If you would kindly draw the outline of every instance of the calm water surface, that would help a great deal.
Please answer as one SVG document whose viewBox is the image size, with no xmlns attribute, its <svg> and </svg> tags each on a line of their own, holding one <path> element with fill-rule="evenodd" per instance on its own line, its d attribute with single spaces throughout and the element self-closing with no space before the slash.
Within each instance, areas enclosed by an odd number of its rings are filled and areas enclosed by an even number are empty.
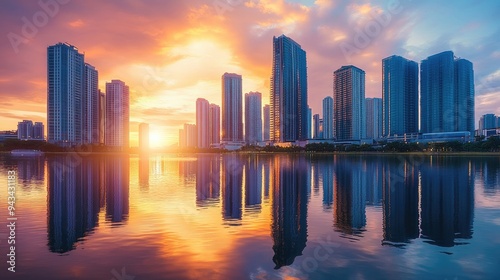
<svg viewBox="0 0 500 280">
<path fill-rule="evenodd" d="M 0 186 L 4 186 L 0 196 L 0 252 L 2 257 L 0 279 L 324 279 L 498 279 L 500 272 L 500 161 L 499 157 L 429 156 L 411 156 L 205 155 L 182 157 L 171 155 L 152 155 L 148 157 L 92 156 L 82 157 L 69 155 L 34 158 L 13 158 L 8 155 L 0 155 Z M 7 272 L 7 170 L 16 170 L 17 177 L 16 273 Z"/>
</svg>

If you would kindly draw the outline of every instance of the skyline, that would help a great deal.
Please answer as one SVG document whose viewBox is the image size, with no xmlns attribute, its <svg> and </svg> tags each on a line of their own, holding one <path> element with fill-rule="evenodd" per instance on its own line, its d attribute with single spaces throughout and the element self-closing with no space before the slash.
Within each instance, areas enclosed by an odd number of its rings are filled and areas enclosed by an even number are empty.
<svg viewBox="0 0 500 280">
<path fill-rule="evenodd" d="M 329 0 L 304 3 L 277 1 L 248 1 L 219 11 L 210 1 L 185 1 L 181 3 L 152 3 L 147 5 L 135 2 L 111 1 L 99 4 L 99 9 L 90 4 L 73 1 L 58 5 L 58 11 L 49 16 L 46 23 L 34 26 L 36 30 L 26 43 L 12 44 L 12 34 L 23 36 L 22 28 L 26 21 L 33 23 L 33 15 L 44 10 L 37 2 L 19 1 L 1 2 L 2 23 L 0 29 L 4 35 L 0 48 L 0 56 L 5 66 L 0 70 L 1 122 L 0 130 L 14 129 L 19 121 L 26 119 L 46 123 L 46 47 L 62 40 L 79 47 L 79 51 L 85 54 L 85 60 L 99 71 L 99 89 L 103 89 L 106 81 L 121 79 L 131 87 L 131 144 L 136 147 L 138 125 L 142 122 L 150 123 L 152 133 L 163 136 L 167 146 L 177 143 L 179 128 L 185 123 L 192 123 L 195 118 L 195 101 L 199 96 L 220 105 L 220 75 L 225 72 L 238 73 L 244 77 L 243 92 L 262 91 L 263 105 L 268 104 L 272 59 L 272 37 L 284 34 L 298 42 L 308 54 L 308 100 L 314 114 L 321 112 L 321 102 L 327 96 L 331 96 L 331 76 L 334 70 L 344 65 L 356 65 L 366 72 L 366 97 L 382 97 L 381 59 L 395 53 L 419 63 L 430 55 L 448 50 L 468 59 L 474 64 L 476 90 L 476 116 L 474 122 L 477 128 L 480 116 L 487 113 L 500 114 L 500 56 L 498 38 L 500 27 L 494 18 L 498 3 L 463 1 L 450 6 L 445 4 L 402 1 L 392 9 L 381 1 L 359 1 L 347 4 L 332 4 Z M 352 55 L 344 55 L 346 43 L 355 47 L 356 30 L 363 30 L 377 22 L 371 11 L 385 12 L 391 15 L 376 36 L 369 36 L 368 45 Z M 455 17 L 445 22 L 439 17 L 443 12 L 454 13 Z"/>
</svg>

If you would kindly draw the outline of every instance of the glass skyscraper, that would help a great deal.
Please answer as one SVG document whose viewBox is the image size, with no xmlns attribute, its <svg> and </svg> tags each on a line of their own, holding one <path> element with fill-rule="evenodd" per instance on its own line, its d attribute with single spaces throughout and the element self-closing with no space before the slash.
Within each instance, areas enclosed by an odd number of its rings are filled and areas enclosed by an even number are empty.
<svg viewBox="0 0 500 280">
<path fill-rule="evenodd" d="M 286 142 L 293 142 L 299 140 L 306 140 L 308 136 L 307 73 L 306 53 L 299 44 L 284 35 L 277 37 L 273 37 L 273 64 L 271 82 L 270 104 L 271 108 L 270 112 L 271 116 L 270 121 L 270 134 L 271 141 L 279 143 Z"/>
<path fill-rule="evenodd" d="M 366 98 L 365 102 L 366 114 L 366 139 L 374 139 L 376 140 L 382 137 L 382 98 Z"/>
<path fill-rule="evenodd" d="M 260 92 L 252 92 L 245 94 L 245 139 L 247 144 L 252 145 L 256 145 L 260 142 L 262 142 L 262 97 Z"/>
<path fill-rule="evenodd" d="M 83 139 L 82 140 L 84 144 L 99 144 L 100 140 L 100 133 L 99 122 L 100 114 L 99 109 L 100 95 L 98 87 L 98 71 L 91 65 L 85 62 L 84 71 L 84 88 L 82 98 L 82 135 Z"/>
<path fill-rule="evenodd" d="M 334 137 L 334 131 L 333 118 L 334 120 L 333 111 L 333 98 L 331 97 L 327 97 L 323 99 L 323 139 L 333 139 Z"/>
<path fill-rule="evenodd" d="M 447 132 L 462 131 L 470 131 L 474 136 L 474 89 L 473 66 L 471 62 L 467 60 L 454 57 L 453 51 L 447 51 L 431 56 L 421 62 L 421 133 Z"/>
<path fill-rule="evenodd" d="M 382 80 L 383 102 L 383 135 L 387 137 L 398 135 L 403 135 L 406 133 L 418 133 L 418 63 L 399 56 L 393 55 L 382 60 L 383 82 Z"/>
<path fill-rule="evenodd" d="M 360 140 L 366 138 L 365 94 L 365 72 L 359 68 L 351 65 L 349 66 L 343 66 L 334 72 L 334 119 L 335 133 L 337 140 L 343 141 L 346 140 Z"/>
<path fill-rule="evenodd" d="M 47 94 L 47 110 L 48 142 L 66 146 L 82 144 L 82 104 L 84 76 L 84 55 L 78 52 L 77 48 L 71 45 L 64 43 L 60 43 L 48 47 L 47 52 L 47 83 L 48 87 Z"/>
<path fill-rule="evenodd" d="M 222 142 L 243 142 L 243 129 L 242 106 L 242 76 L 237 74 L 225 73 L 222 77 Z"/>
</svg>

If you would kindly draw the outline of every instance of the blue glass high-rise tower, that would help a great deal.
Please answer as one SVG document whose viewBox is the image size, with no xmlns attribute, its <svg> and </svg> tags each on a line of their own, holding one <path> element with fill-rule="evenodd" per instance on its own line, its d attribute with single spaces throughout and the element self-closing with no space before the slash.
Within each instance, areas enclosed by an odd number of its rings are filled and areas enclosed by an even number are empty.
<svg viewBox="0 0 500 280">
<path fill-rule="evenodd" d="M 306 53 L 299 44 L 284 35 L 273 38 L 273 64 L 271 81 L 270 108 L 270 112 L 271 116 L 270 121 L 270 137 L 272 142 L 293 142 L 297 140 L 306 140 L 308 137 L 308 113 L 307 90 L 307 70 Z"/>
<path fill-rule="evenodd" d="M 64 43 L 60 43 L 48 47 L 47 52 L 47 127 L 48 125 L 47 138 L 48 142 L 66 146 L 82 144 L 82 104 L 84 76 L 84 55 L 78 52 L 77 48 L 71 45 Z"/>
<path fill-rule="evenodd" d="M 459 58 L 455 58 L 452 51 L 447 51 L 431 56 L 422 61 L 421 68 L 421 133 L 445 132 L 462 131 L 470 131 L 474 136 L 474 86 L 473 67 L 471 62 L 467 60 Z"/>
<path fill-rule="evenodd" d="M 383 106 L 383 135 L 387 137 L 398 135 L 402 135 L 406 133 L 418 133 L 418 66 L 417 62 L 406 59 L 400 56 L 393 55 L 382 60 L 382 67 L 383 77 L 382 86 L 383 96 L 382 100 Z"/>
</svg>

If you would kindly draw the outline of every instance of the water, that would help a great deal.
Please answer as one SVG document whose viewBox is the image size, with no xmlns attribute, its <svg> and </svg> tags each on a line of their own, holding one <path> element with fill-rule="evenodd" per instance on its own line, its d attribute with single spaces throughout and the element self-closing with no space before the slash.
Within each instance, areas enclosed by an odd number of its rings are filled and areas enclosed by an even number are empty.
<svg viewBox="0 0 500 280">
<path fill-rule="evenodd" d="M 318 279 L 498 279 L 500 272 L 500 160 L 498 156 L 465 157 L 461 156 L 289 155 L 205 155 L 180 157 L 171 155 L 153 155 L 149 157 L 85 156 L 69 154 L 36 158 L 13 158 L 8 155 L 0 155 L 0 186 L 7 186 L 7 172 L 13 169 L 18 177 L 16 187 L 16 273 L 7 272 L 7 226 L 0 226 L 1 279 Z M 0 192 L 0 224 L 7 224 L 7 191 Z"/>
</svg>

